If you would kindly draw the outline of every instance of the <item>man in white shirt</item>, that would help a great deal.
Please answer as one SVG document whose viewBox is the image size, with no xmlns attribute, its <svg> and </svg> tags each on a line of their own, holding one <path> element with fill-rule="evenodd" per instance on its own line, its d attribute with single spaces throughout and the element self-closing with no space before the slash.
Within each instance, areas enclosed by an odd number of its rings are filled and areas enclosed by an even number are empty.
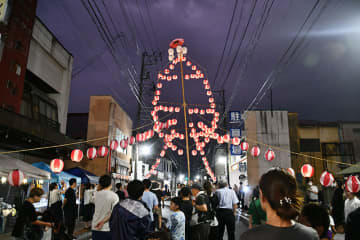
<svg viewBox="0 0 360 240">
<path fill-rule="evenodd" d="M 349 214 L 354 211 L 358 208 L 360 207 L 360 201 L 356 196 L 354 193 L 351 193 L 345 190 L 347 198 L 345 202 L 344 213 L 345 211 L 345 221 L 346 221 Z"/>
<path fill-rule="evenodd" d="M 154 220 L 153 211 L 156 211 L 158 208 L 158 199 L 156 195 L 152 192 L 150 190 L 152 184 L 150 180 L 148 179 L 144 179 L 143 182 L 145 189 L 141 200 L 146 204 L 147 208 L 149 208 L 151 220 L 152 222 L 151 226 L 151 230 L 155 230 L 155 224 Z"/>
<path fill-rule="evenodd" d="M 318 188 L 315 184 L 314 186 L 311 180 L 309 183 L 308 195 L 309 193 L 309 201 L 312 202 L 318 202 L 319 200 L 318 194 L 319 192 Z"/>
<path fill-rule="evenodd" d="M 92 222 L 92 240 L 111 240 L 112 238 L 109 225 L 109 221 L 112 213 L 112 211 L 115 206 L 119 201 L 118 195 L 111 190 L 111 177 L 107 175 L 103 175 L 105 176 L 100 177 L 99 182 L 100 187 L 98 192 L 96 192 L 94 197 L 95 211 Z"/>
</svg>

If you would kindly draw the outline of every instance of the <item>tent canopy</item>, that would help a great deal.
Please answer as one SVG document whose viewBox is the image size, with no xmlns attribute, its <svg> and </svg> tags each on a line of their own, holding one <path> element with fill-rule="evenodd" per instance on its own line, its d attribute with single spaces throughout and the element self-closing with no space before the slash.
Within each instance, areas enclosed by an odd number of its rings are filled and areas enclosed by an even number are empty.
<svg viewBox="0 0 360 240">
<path fill-rule="evenodd" d="M 346 175 L 351 174 L 360 173 L 360 166 L 358 165 L 354 165 L 349 167 L 345 169 L 344 169 L 336 174 L 340 175 Z"/>
<path fill-rule="evenodd" d="M 57 174 L 53 172 L 52 171 L 49 165 L 43 162 L 39 162 L 32 164 L 32 165 L 36 167 L 44 170 L 50 173 L 51 173 L 51 181 L 55 182 L 59 182 L 63 180 L 65 181 L 69 181 L 71 178 L 75 178 L 77 181 L 77 183 L 79 183 L 81 182 L 81 178 L 78 177 L 70 174 L 63 171 Z"/>
<path fill-rule="evenodd" d="M 72 174 L 81 178 L 81 182 L 84 183 L 98 183 L 99 177 L 98 177 L 92 173 L 89 172 L 84 169 L 83 169 L 79 167 L 76 167 L 66 170 L 66 172 Z"/>
<path fill-rule="evenodd" d="M 18 169 L 23 172 L 27 176 L 25 177 L 35 179 L 50 180 L 51 178 L 51 174 L 47 171 L 42 170 L 27 163 L 18 159 L 9 156 L 3 155 L 0 158 L 0 163 L 1 169 L 0 174 L 4 175 L 2 176 L 6 176 L 13 170 Z"/>
</svg>

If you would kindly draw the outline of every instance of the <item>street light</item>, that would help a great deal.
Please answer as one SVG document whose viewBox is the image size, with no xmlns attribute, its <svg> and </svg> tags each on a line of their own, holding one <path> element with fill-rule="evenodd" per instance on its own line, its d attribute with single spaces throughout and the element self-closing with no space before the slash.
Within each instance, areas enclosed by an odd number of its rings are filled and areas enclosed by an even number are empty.
<svg viewBox="0 0 360 240">
<path fill-rule="evenodd" d="M 183 175 L 185 174 L 180 174 L 179 177 L 179 182 L 182 182 L 183 181 L 185 176 Z"/>
<path fill-rule="evenodd" d="M 198 174 L 195 178 L 195 180 L 199 180 L 200 178 L 200 176 Z"/>
<path fill-rule="evenodd" d="M 147 156 L 151 154 L 151 146 L 149 145 L 140 145 L 140 149 L 141 155 Z"/>
<path fill-rule="evenodd" d="M 217 162 L 221 164 L 226 164 L 227 158 L 224 156 L 220 156 L 219 158 L 218 156 Z"/>
</svg>

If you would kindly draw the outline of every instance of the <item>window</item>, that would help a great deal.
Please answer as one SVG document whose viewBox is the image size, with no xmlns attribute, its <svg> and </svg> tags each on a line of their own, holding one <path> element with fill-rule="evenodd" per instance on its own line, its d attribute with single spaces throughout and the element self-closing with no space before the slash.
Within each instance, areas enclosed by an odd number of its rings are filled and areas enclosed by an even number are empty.
<svg viewBox="0 0 360 240">
<path fill-rule="evenodd" d="M 39 99 L 39 106 L 40 114 L 44 117 L 45 117 L 50 120 L 57 122 L 58 121 L 57 112 L 57 106 L 54 105 L 42 99 Z"/>
<path fill-rule="evenodd" d="M 318 139 L 300 139 L 300 151 L 303 152 L 321 152 L 320 149 L 320 140 Z"/>
</svg>

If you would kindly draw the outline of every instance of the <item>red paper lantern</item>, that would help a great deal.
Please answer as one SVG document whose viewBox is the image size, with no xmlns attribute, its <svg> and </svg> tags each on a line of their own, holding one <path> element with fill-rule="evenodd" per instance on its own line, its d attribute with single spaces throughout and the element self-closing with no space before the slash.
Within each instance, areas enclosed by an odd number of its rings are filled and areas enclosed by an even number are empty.
<svg viewBox="0 0 360 240">
<path fill-rule="evenodd" d="M 171 76 L 167 76 L 166 80 L 167 78 L 167 81 L 171 81 L 172 79 L 172 77 Z"/>
<path fill-rule="evenodd" d="M 190 128 L 194 127 L 194 123 L 192 122 L 190 122 L 189 125 Z"/>
<path fill-rule="evenodd" d="M 212 94 L 213 93 L 209 90 L 206 92 L 207 96 L 211 96 Z"/>
<path fill-rule="evenodd" d="M 209 98 L 209 103 L 213 103 L 214 102 L 214 98 Z"/>
<path fill-rule="evenodd" d="M 186 64 L 186 66 L 190 67 L 192 63 L 189 61 L 187 61 Z"/>
<path fill-rule="evenodd" d="M 249 144 L 246 142 L 242 142 L 240 145 L 242 151 L 247 151 L 249 147 Z"/>
<path fill-rule="evenodd" d="M 126 149 L 128 145 L 128 141 L 124 139 L 120 141 L 120 146 L 122 149 Z"/>
<path fill-rule="evenodd" d="M 178 76 L 177 75 L 173 75 L 172 78 L 173 80 L 177 80 L 178 78 Z"/>
<path fill-rule="evenodd" d="M 164 72 L 165 74 L 169 74 L 170 73 L 169 69 L 165 69 Z"/>
<path fill-rule="evenodd" d="M 8 176 L 8 181 L 11 186 L 20 186 L 23 182 L 25 178 L 25 176 L 23 172 L 19 170 L 14 170 L 10 172 Z"/>
<path fill-rule="evenodd" d="M 52 171 L 52 172 L 57 173 L 63 172 L 62 171 L 64 167 L 64 162 L 60 159 L 53 159 L 50 163 L 50 167 Z"/>
<path fill-rule="evenodd" d="M 206 86 L 205 84 L 205 89 L 208 90 L 210 90 L 210 85 L 208 83 Z"/>
<path fill-rule="evenodd" d="M 215 109 L 216 105 L 215 103 L 211 103 L 210 106 L 212 109 L 213 107 L 212 112 L 214 112 L 214 107 Z"/>
<path fill-rule="evenodd" d="M 320 178 L 320 182 L 323 186 L 327 187 L 331 186 L 334 182 L 334 176 L 330 173 L 326 171 L 325 171 L 321 174 Z"/>
<path fill-rule="evenodd" d="M 167 151 L 163 150 L 160 152 L 160 156 L 163 157 L 165 156 L 166 152 Z"/>
<path fill-rule="evenodd" d="M 180 112 L 180 107 L 175 107 L 175 112 L 178 112 L 176 113 Z"/>
<path fill-rule="evenodd" d="M 101 146 L 98 148 L 97 155 L 102 158 L 107 156 L 108 152 L 108 148 L 104 146 Z"/>
<path fill-rule="evenodd" d="M 162 83 L 157 83 L 157 88 L 162 88 Z"/>
<path fill-rule="evenodd" d="M 176 151 L 177 150 L 177 146 L 175 145 L 173 145 L 172 148 L 173 151 Z"/>
<path fill-rule="evenodd" d="M 294 177 L 295 177 L 295 172 L 293 168 L 287 168 L 287 172 Z"/>
<path fill-rule="evenodd" d="M 214 115 L 215 117 L 219 117 L 220 115 L 220 113 L 219 112 L 215 112 Z"/>
<path fill-rule="evenodd" d="M 268 149 L 265 153 L 265 155 L 264 155 L 266 160 L 269 161 L 271 161 L 275 159 L 275 154 L 273 150 L 272 149 Z"/>
<path fill-rule="evenodd" d="M 174 107 L 172 106 L 169 107 L 169 112 L 174 112 Z"/>
<path fill-rule="evenodd" d="M 83 156 L 83 152 L 81 150 L 77 149 L 76 149 L 72 151 L 71 154 L 71 160 L 75 162 L 80 162 L 82 160 Z"/>
<path fill-rule="evenodd" d="M 160 72 L 158 75 L 158 79 L 161 79 L 162 78 L 162 74 Z"/>
<path fill-rule="evenodd" d="M 196 78 L 196 75 L 194 74 L 190 74 L 190 78 L 192 79 Z"/>
<path fill-rule="evenodd" d="M 210 82 L 206 79 L 204 81 L 203 79 L 203 84 L 206 85 Z"/>
<path fill-rule="evenodd" d="M 205 110 L 203 109 L 200 110 L 200 115 L 205 115 Z"/>
<path fill-rule="evenodd" d="M 164 137 L 164 133 L 162 132 L 160 132 L 159 135 L 160 138 L 163 138 Z"/>
<path fill-rule="evenodd" d="M 95 147 L 90 147 L 92 148 L 87 149 L 86 156 L 87 154 L 87 158 L 91 160 L 97 157 L 97 151 Z"/>
<path fill-rule="evenodd" d="M 251 150 L 251 154 L 253 157 L 257 157 L 260 155 L 260 151 L 261 152 L 259 147 L 258 146 L 254 146 Z"/>
<path fill-rule="evenodd" d="M 174 64 L 170 64 L 169 67 L 170 70 L 174 70 L 175 66 Z"/>
<path fill-rule="evenodd" d="M 223 144 L 224 142 L 223 137 L 222 136 L 218 136 L 217 140 L 219 144 Z"/>
<path fill-rule="evenodd" d="M 192 150 L 192 155 L 195 156 L 197 155 L 197 151 L 196 150 Z"/>
<path fill-rule="evenodd" d="M 129 144 L 131 145 L 135 144 L 135 137 L 133 136 L 132 135 L 129 139 Z"/>
<path fill-rule="evenodd" d="M 198 108 L 194 108 L 194 113 L 197 114 L 199 113 L 199 109 Z"/>
<path fill-rule="evenodd" d="M 191 116 L 194 112 L 194 109 L 190 109 L 192 108 L 188 109 L 188 112 Z"/>
<path fill-rule="evenodd" d="M 196 65 L 193 65 L 191 69 L 195 71 L 197 69 Z"/>
<path fill-rule="evenodd" d="M 301 173 L 303 176 L 303 177 L 307 178 L 311 178 L 314 174 L 314 168 L 309 164 L 304 164 L 301 168 Z"/>
<path fill-rule="evenodd" d="M 201 71 L 200 70 L 196 70 L 196 74 L 199 74 L 197 75 L 201 74 Z"/>
<path fill-rule="evenodd" d="M 116 150 L 118 147 L 118 141 L 116 140 L 112 140 L 110 144 L 110 149 L 112 150 Z"/>
<path fill-rule="evenodd" d="M 189 74 L 185 74 L 185 80 L 189 80 L 190 79 L 190 75 Z"/>
<path fill-rule="evenodd" d="M 201 150 L 203 151 L 200 151 L 200 155 L 204 156 L 205 155 L 205 151 Z"/>
<path fill-rule="evenodd" d="M 350 176 L 347 180 L 345 186 L 345 187 L 347 191 L 352 193 L 356 193 L 360 191 L 360 182 L 358 178 L 359 177 L 354 176 Z"/>
<path fill-rule="evenodd" d="M 232 144 L 235 145 L 239 145 L 240 143 L 240 138 L 236 137 L 232 138 Z"/>
<path fill-rule="evenodd" d="M 152 103 L 153 106 L 157 105 L 157 101 L 153 100 Z"/>
<path fill-rule="evenodd" d="M 180 138 L 182 140 L 185 138 L 183 133 L 182 135 L 181 133 Z"/>
<path fill-rule="evenodd" d="M 179 149 L 178 151 L 178 155 L 183 155 L 183 149 Z"/>
</svg>

